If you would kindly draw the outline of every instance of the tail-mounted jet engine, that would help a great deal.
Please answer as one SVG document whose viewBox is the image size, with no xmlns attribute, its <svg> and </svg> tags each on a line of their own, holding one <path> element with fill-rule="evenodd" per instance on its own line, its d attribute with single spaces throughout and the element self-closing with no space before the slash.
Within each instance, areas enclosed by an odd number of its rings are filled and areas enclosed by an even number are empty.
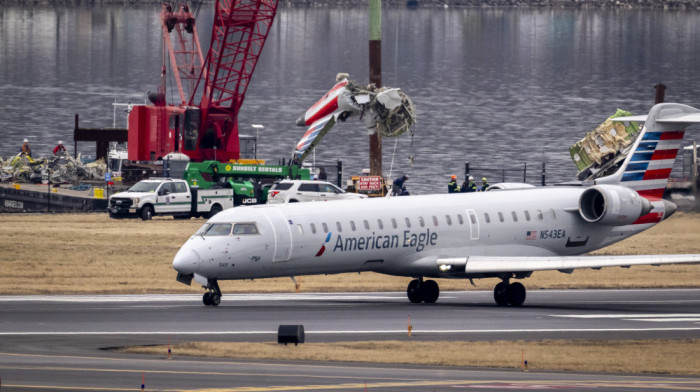
<svg viewBox="0 0 700 392">
<path fill-rule="evenodd" d="M 635 190 L 621 186 L 613 185 L 597 185 L 585 190 L 581 195 L 579 199 L 579 213 L 584 220 L 591 223 L 598 223 L 603 225 L 618 226 L 630 224 L 634 222 L 641 216 L 648 214 L 652 209 L 651 203 L 645 198 L 639 195 Z"/>
</svg>

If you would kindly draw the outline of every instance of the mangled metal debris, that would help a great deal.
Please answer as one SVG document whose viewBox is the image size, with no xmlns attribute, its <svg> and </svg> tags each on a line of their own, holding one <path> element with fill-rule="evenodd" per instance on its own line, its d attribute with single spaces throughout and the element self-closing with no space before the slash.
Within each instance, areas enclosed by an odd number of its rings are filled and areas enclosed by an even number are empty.
<svg viewBox="0 0 700 392">
<path fill-rule="evenodd" d="M 394 137 L 407 132 L 412 134 L 411 127 L 416 121 L 415 106 L 409 97 L 398 88 L 383 87 L 379 88 L 374 85 L 362 86 L 348 79 L 349 75 L 341 72 L 336 78 L 337 84 L 297 120 L 297 125 L 309 127 L 295 149 L 293 155 L 294 162 L 301 163 L 327 132 L 335 125 L 338 120 L 343 121 L 352 116 L 358 116 L 363 120 L 370 135 L 377 133 L 382 137 Z"/>
<path fill-rule="evenodd" d="M 23 154 L 19 154 L 6 160 L 0 159 L 0 181 L 5 182 L 30 183 L 50 183 L 54 184 L 69 183 L 75 183 L 79 181 L 103 179 L 106 169 L 106 165 L 104 161 L 100 160 L 85 164 L 79 160 L 74 158 L 67 154 L 60 154 L 49 157 L 43 157 L 35 160 L 28 156 Z"/>
<path fill-rule="evenodd" d="M 640 131 L 638 122 L 612 122 L 613 118 L 631 116 L 631 113 L 617 108 L 616 112 L 592 131 L 587 133 L 584 138 L 573 144 L 570 148 L 570 154 L 579 171 L 577 178 L 582 181 L 591 180 L 610 174 L 610 170 L 615 168 L 623 162 Z"/>
</svg>

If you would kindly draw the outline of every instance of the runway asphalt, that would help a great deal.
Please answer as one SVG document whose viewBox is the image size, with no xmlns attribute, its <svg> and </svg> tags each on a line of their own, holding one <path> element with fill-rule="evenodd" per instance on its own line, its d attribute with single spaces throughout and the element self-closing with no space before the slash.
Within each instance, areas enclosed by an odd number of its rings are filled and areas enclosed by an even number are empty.
<svg viewBox="0 0 700 392">
<path fill-rule="evenodd" d="M 275 341 L 279 324 L 303 324 L 307 342 L 395 339 L 435 340 L 600 339 L 700 338 L 700 289 L 675 290 L 559 290 L 531 291 L 523 308 L 500 308 L 494 305 L 491 291 L 443 292 L 437 304 L 410 304 L 403 293 L 343 293 L 259 294 L 225 295 L 219 308 L 202 306 L 200 295 L 32 296 L 0 296 L 0 391 L 139 390 L 144 376 L 146 391 L 206 390 L 211 391 L 355 390 L 392 391 L 443 391 L 459 389 L 493 389 L 700 390 L 700 377 L 684 377 L 589 374 L 554 372 L 528 372 L 400 365 L 257 362 L 151 357 L 124 354 L 102 349 L 130 345 L 175 343 L 194 340 L 227 341 Z M 408 316 L 413 326 L 412 338 L 407 336 Z"/>
</svg>

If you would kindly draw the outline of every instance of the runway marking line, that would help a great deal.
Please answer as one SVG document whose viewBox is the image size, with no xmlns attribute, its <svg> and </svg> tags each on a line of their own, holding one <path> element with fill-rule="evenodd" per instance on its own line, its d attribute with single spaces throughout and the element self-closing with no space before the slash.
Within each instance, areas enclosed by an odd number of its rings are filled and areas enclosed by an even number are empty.
<svg viewBox="0 0 700 392">
<path fill-rule="evenodd" d="M 114 358 L 106 357 L 74 356 L 38 354 L 4 353 L 0 352 L 0 356 L 4 355 L 8 356 L 27 357 L 62 358 L 76 359 L 99 360 L 113 361 L 144 362 L 148 363 L 157 362 L 185 364 L 190 363 L 234 366 L 235 365 L 251 365 L 283 368 L 292 367 L 296 369 L 303 368 L 307 368 L 311 369 L 322 368 L 326 369 L 333 368 L 337 368 L 346 369 L 347 365 L 325 363 L 321 364 L 295 363 L 290 364 L 284 363 L 274 363 L 243 361 L 222 360 L 218 361 L 205 360 L 189 357 L 178 357 L 173 360 L 155 358 L 152 356 L 144 357 Z M 368 364 L 368 366 L 363 366 L 359 363 L 354 363 L 352 368 L 359 369 L 367 369 L 376 370 L 375 364 Z M 384 366 L 382 369 L 392 370 L 405 369 L 402 367 Z M 318 376 L 300 375 L 312 378 L 329 378 L 325 376 Z M 335 379 L 342 378 L 354 379 L 357 377 L 334 376 Z M 258 374 L 247 373 L 243 375 L 256 375 Z M 375 379 L 384 379 L 380 377 L 372 377 Z M 385 378 L 388 380 L 394 379 L 392 378 Z M 9 367 L 3 367 L 2 368 L 9 369 Z"/>
<path fill-rule="evenodd" d="M 668 318 L 696 318 L 700 317 L 700 313 L 670 313 L 668 314 L 586 314 L 554 315 L 549 315 L 553 317 L 590 319 L 601 318 L 618 319 L 639 318 L 657 318 L 661 319 Z"/>
<path fill-rule="evenodd" d="M 254 331 L 81 331 L 54 331 L 0 332 L 0 336 L 72 336 L 95 335 L 116 335 L 173 336 L 224 335 L 266 335 L 276 334 L 276 331 L 261 331 Z M 459 329 L 445 330 L 413 329 L 411 333 L 442 334 L 469 333 L 527 333 L 558 332 L 653 332 L 676 331 L 693 331 L 700 330 L 700 327 L 660 327 L 656 328 L 552 328 L 530 329 Z M 306 334 L 332 335 L 341 334 L 406 334 L 406 329 L 388 329 L 386 330 L 338 330 L 324 331 L 306 330 Z"/>
<path fill-rule="evenodd" d="M 374 381 L 366 384 L 368 388 L 410 387 L 447 385 L 452 385 L 456 388 L 469 388 L 469 385 L 479 386 L 485 384 L 514 384 L 525 388 L 529 385 L 563 385 L 583 387 L 623 387 L 627 388 L 696 390 L 700 391 L 700 382 L 679 380 L 678 377 L 661 378 L 650 380 L 632 380 L 637 376 L 615 375 L 610 376 L 624 379 L 620 381 L 555 380 L 528 380 L 524 381 L 500 380 L 430 380 Z M 365 383 L 346 383 L 344 384 L 330 384 L 291 386 L 241 387 L 220 389 L 212 388 L 188 390 L 178 389 L 150 389 L 166 392 L 194 392 L 198 391 L 215 392 L 264 392 L 306 390 L 347 389 L 364 389 Z M 4 369 L 66 371 L 111 372 L 162 374 L 240 376 L 253 376 L 270 377 L 275 375 L 267 373 L 196 372 L 192 371 L 167 371 L 135 369 L 116 369 L 20 366 L 22 367 L 0 367 Z M 20 385 L 9 385 L 5 387 L 35 389 L 48 388 L 72 390 L 133 390 L 133 388 L 75 387 Z M 0 355 L 17 356 L 116 360 L 133 362 L 134 358 L 114 358 L 66 356 L 31 354 L 0 353 Z M 335 379 L 344 378 L 357 380 L 363 377 L 302 375 L 296 374 L 280 374 L 279 377 L 289 377 L 294 376 L 312 378 L 331 378 Z M 303 367 L 343 367 L 341 366 L 313 365 L 300 365 Z M 223 362 L 207 361 L 211 363 L 223 364 L 238 363 L 229 361 Z M 186 360 L 181 363 L 192 362 L 202 362 L 198 361 Z M 381 380 L 381 378 L 368 377 L 374 380 Z M 299 365 L 282 365 L 298 367 Z M 155 360 L 160 363 L 166 360 Z"/>
</svg>

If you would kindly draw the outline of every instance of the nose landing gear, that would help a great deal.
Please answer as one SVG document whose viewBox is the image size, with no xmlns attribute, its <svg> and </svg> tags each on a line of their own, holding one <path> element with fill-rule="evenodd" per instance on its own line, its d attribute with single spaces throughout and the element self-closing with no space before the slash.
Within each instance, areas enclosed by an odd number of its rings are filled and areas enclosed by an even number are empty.
<svg viewBox="0 0 700 392">
<path fill-rule="evenodd" d="M 220 289 L 216 280 L 210 279 L 208 281 L 208 285 L 203 288 L 209 289 L 203 296 L 203 301 L 204 305 L 209 306 L 218 306 L 220 303 L 222 294 Z"/>
</svg>

